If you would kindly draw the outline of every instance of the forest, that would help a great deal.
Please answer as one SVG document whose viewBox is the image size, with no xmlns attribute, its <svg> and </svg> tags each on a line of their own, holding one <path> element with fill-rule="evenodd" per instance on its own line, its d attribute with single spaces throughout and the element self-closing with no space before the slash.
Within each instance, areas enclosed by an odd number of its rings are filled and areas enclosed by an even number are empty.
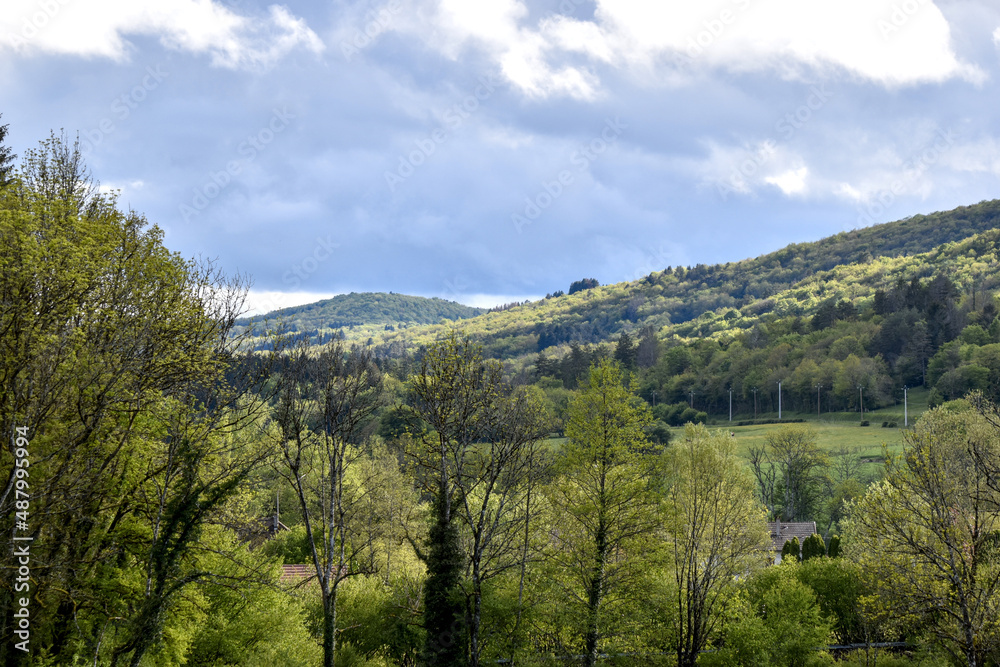
<svg viewBox="0 0 1000 667">
<path fill-rule="evenodd" d="M 0 425 L 8 438 L 0 452 L 0 524 L 8 539 L 0 582 L 0 660 L 11 665 L 703 665 L 1000 665 L 1000 323 L 995 295 L 997 231 L 984 227 L 995 203 L 850 234 L 728 267 L 672 268 L 632 284 L 602 286 L 587 278 L 572 292 L 454 322 L 395 330 L 329 336 L 320 325 L 291 329 L 243 320 L 248 277 L 224 275 L 210 262 L 188 260 L 164 247 L 162 230 L 97 187 L 74 143 L 54 134 L 14 164 L 0 149 Z M 840 414 L 863 423 L 864 410 L 896 408 L 904 387 L 925 393 L 928 408 L 876 462 L 856 447 L 826 447 L 809 417 Z M 768 523 L 816 522 L 804 542 L 775 540 Z M 766 430 L 748 446 L 726 420 L 731 396 L 736 416 Z M 590 318 L 611 300 L 624 305 L 623 314 Z M 960 235 L 920 240 L 926 226 Z M 543 312 L 549 324 L 514 325 Z M 688 300 L 688 311 L 664 306 Z"/>
</svg>

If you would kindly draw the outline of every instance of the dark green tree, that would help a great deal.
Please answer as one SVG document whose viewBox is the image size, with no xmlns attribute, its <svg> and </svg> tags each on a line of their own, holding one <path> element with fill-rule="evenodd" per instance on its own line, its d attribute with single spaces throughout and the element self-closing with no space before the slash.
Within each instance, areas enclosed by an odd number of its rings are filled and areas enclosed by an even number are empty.
<svg viewBox="0 0 1000 667">
<path fill-rule="evenodd" d="M 826 547 L 822 537 L 818 534 L 814 533 L 804 540 L 802 544 L 802 561 L 810 560 L 809 559 L 826 555 Z"/>
<path fill-rule="evenodd" d="M 830 539 L 827 552 L 830 558 L 837 558 L 840 556 L 841 544 L 841 538 L 837 535 L 833 535 Z"/>
<path fill-rule="evenodd" d="M 792 537 L 791 539 L 786 541 L 782 548 L 781 554 L 783 562 L 787 560 L 799 561 L 801 557 L 800 543 L 797 537 Z"/>
<path fill-rule="evenodd" d="M 637 348 L 631 336 L 628 332 L 622 332 L 616 344 L 614 355 L 615 360 L 627 371 L 635 371 L 637 367 Z"/>
<path fill-rule="evenodd" d="M 435 500 L 433 523 L 428 536 L 426 563 L 428 575 L 424 585 L 424 626 L 427 635 L 421 657 L 425 665 L 436 667 L 457 667 L 465 665 L 466 643 L 465 608 L 461 585 L 465 561 L 459 538 L 459 531 L 450 513 L 446 490 L 440 489 Z"/>
</svg>

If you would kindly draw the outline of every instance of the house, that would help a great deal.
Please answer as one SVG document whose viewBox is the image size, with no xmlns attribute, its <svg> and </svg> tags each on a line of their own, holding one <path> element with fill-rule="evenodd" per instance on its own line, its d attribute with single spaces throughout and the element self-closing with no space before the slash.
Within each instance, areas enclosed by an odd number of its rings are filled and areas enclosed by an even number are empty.
<svg viewBox="0 0 1000 667">
<path fill-rule="evenodd" d="M 798 539 L 800 547 L 800 558 L 801 556 L 801 546 L 805 539 L 817 532 L 816 521 L 808 522 L 794 522 L 776 521 L 767 523 L 772 542 L 772 549 L 775 555 L 774 562 L 776 564 L 781 562 L 781 551 L 786 541 L 790 540 L 794 537 Z"/>
<path fill-rule="evenodd" d="M 316 571 L 314 565 L 310 564 L 286 564 L 282 566 L 282 573 L 280 576 L 280 583 L 303 583 L 316 578 Z"/>
</svg>

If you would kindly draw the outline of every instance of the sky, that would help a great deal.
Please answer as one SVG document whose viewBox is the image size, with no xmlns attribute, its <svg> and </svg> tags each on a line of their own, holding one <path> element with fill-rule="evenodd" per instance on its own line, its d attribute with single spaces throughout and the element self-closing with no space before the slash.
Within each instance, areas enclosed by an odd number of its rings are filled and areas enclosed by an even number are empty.
<svg viewBox="0 0 1000 667">
<path fill-rule="evenodd" d="M 844 231 L 1000 197 L 1000 4 L 987 0 L 671 0 L 375 0 L 364 2 L 293 0 L 283 4 L 233 0 L 4 0 L 0 21 L 0 123 L 9 124 L 8 145 L 20 155 L 54 132 L 77 137 L 95 180 L 164 231 L 165 245 L 185 256 L 214 260 L 224 272 L 250 276 L 252 313 L 309 302 L 351 291 L 392 291 L 486 306 L 541 297 L 586 277 L 613 284 L 672 266 L 735 261 Z"/>
</svg>

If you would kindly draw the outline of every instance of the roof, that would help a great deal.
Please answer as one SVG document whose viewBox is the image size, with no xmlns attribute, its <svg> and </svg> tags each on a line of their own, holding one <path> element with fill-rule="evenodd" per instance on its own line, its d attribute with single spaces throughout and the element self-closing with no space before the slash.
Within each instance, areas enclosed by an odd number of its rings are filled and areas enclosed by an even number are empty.
<svg viewBox="0 0 1000 667">
<path fill-rule="evenodd" d="M 280 577 L 280 582 L 293 582 L 310 579 L 316 577 L 316 571 L 314 566 L 309 564 L 284 564 L 282 567 L 282 573 Z"/>
<path fill-rule="evenodd" d="M 768 526 L 772 541 L 772 549 L 776 552 L 780 552 L 786 542 L 794 537 L 798 538 L 801 547 L 802 542 L 811 535 L 817 532 L 816 522 L 787 522 L 781 521 L 779 530 L 779 522 L 768 522 Z"/>
</svg>

